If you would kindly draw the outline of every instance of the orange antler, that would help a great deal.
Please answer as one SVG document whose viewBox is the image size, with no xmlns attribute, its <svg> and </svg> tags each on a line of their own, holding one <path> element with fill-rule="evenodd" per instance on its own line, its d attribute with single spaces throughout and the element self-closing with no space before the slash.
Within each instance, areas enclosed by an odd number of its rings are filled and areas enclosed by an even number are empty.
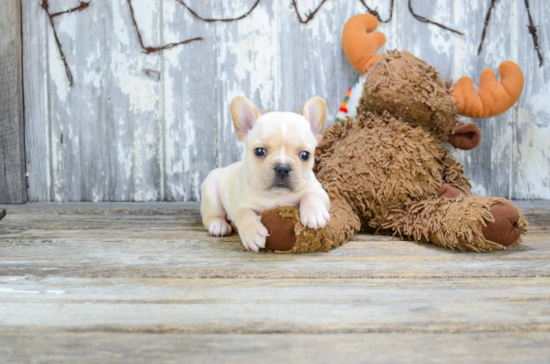
<svg viewBox="0 0 550 364">
<path fill-rule="evenodd" d="M 478 92 L 475 91 L 474 84 L 470 77 L 463 77 L 458 80 L 453 87 L 452 95 L 454 102 L 459 104 L 458 113 L 465 116 L 476 118 L 486 118 L 496 116 L 502 114 L 514 105 L 520 97 L 524 86 L 524 77 L 522 72 L 518 65 L 510 61 L 503 61 L 499 67 L 499 71 L 501 78 L 501 83 L 498 82 L 494 73 L 490 68 L 484 69 L 481 74 L 479 83 Z"/>
<path fill-rule="evenodd" d="M 380 32 L 370 33 L 378 27 L 378 21 L 372 14 L 361 14 L 353 17 L 348 20 L 343 28 L 342 45 L 344 51 L 350 64 L 361 74 L 365 73 L 367 69 L 373 65 L 376 60 L 381 57 L 375 55 L 378 49 L 382 47 L 386 41 L 385 35 Z"/>
</svg>

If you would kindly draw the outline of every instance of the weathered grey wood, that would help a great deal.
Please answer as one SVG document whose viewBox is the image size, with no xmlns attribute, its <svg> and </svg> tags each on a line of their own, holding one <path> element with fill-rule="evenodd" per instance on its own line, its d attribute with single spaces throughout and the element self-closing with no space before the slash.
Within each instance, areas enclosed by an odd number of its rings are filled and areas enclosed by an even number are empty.
<svg viewBox="0 0 550 364">
<path fill-rule="evenodd" d="M 550 97 L 550 90 L 548 86 L 550 79 L 550 21 L 546 15 L 547 11 L 539 11 L 550 4 L 545 1 L 530 0 L 531 12 L 534 21 L 537 26 L 537 32 L 539 39 L 540 51 L 544 58 L 544 67 L 539 67 L 538 59 L 533 49 L 533 43 L 527 27 L 529 23 L 523 2 L 517 2 L 516 7 L 517 15 L 514 22 L 513 43 L 518 44 L 517 51 L 518 62 L 525 75 L 525 87 L 514 118 L 513 168 L 512 183 L 512 197 L 519 199 L 550 199 L 550 112 L 548 104 Z"/>
<path fill-rule="evenodd" d="M 162 215 L 169 214 L 178 214 L 178 211 L 191 210 L 195 217 L 199 212 L 200 202 L 71 202 L 60 203 L 52 202 L 47 202 L 43 203 L 31 203 L 19 205 L 0 205 L 0 208 L 9 209 L 11 214 L 71 214 L 98 215 L 121 214 L 135 214 L 139 215 L 156 214 Z M 530 201 L 530 203 L 540 208 L 546 208 L 545 201 Z"/>
<path fill-rule="evenodd" d="M 229 362 L 302 362 L 309 363 L 401 362 L 454 363 L 481 362 L 544 363 L 550 355 L 550 319 L 547 313 L 550 299 L 550 243 L 547 232 L 550 221 L 547 201 L 524 205 L 531 228 L 523 244 L 507 251 L 487 254 L 460 253 L 385 236 L 357 235 L 355 240 L 327 254 L 284 255 L 243 252 L 236 235 L 213 239 L 201 226 L 198 208 L 179 203 L 35 204 L 8 207 L 8 213 L 0 225 L 0 362 L 76 362 L 163 363 L 184 361 L 194 363 Z"/>
<path fill-rule="evenodd" d="M 23 109 L 22 52 L 21 17 L 21 1 L 2 0 L 0 4 L 0 57 L 0 203 L 23 203 L 27 201 L 25 174 L 24 120 Z"/>
<path fill-rule="evenodd" d="M 232 144 L 224 145 L 219 141 L 219 126 L 222 115 L 228 113 L 228 105 L 223 105 L 219 97 L 223 89 L 224 65 L 218 60 L 221 40 L 216 33 L 216 29 L 224 26 L 216 23 L 207 23 L 200 21 L 194 17 L 176 1 L 164 1 L 162 11 L 164 25 L 162 30 L 163 42 L 170 43 L 201 36 L 203 40 L 175 48 L 162 54 L 163 60 L 162 78 L 163 83 L 164 151 L 164 200 L 173 201 L 198 201 L 200 197 L 200 185 L 210 170 L 218 166 L 221 152 L 219 148 L 230 149 Z M 222 2 L 213 2 L 195 1 L 188 4 L 202 16 L 210 18 L 225 17 L 222 13 Z M 232 142 L 236 145 L 236 137 Z M 230 26 L 237 27 L 233 22 Z"/>
<path fill-rule="evenodd" d="M 234 135 L 228 105 L 235 95 L 246 95 L 263 111 L 278 109 L 300 111 L 304 102 L 315 94 L 326 98 L 332 120 L 347 90 L 359 76 L 348 63 L 341 49 L 341 31 L 346 19 L 365 10 L 358 0 L 327 1 L 308 25 L 299 24 L 290 0 L 262 1 L 246 19 L 228 23 L 205 23 L 195 18 L 176 1 L 133 0 L 137 20 L 147 45 L 159 45 L 202 35 L 204 40 L 150 55 L 141 52 L 130 18 L 126 0 L 96 0 L 83 12 L 57 17 L 55 21 L 75 78 L 75 86 L 69 90 L 62 64 L 43 11 L 36 0 L 23 3 L 24 35 L 29 47 L 25 49 L 26 103 L 33 106 L 26 111 L 29 196 L 31 201 L 198 201 L 200 184 L 211 169 L 229 164 L 243 157 L 243 148 Z M 440 0 L 429 2 L 413 1 L 416 13 L 465 32 L 464 36 L 455 35 L 436 26 L 419 22 L 410 15 L 407 1 L 397 0 L 391 23 L 379 25 L 389 40 L 381 52 L 391 49 L 406 49 L 437 67 L 445 78 L 472 77 L 476 83 L 483 68 L 496 68 L 507 58 L 520 63 L 526 74 L 526 89 L 519 106 L 502 116 L 479 121 L 483 136 L 480 146 L 472 151 L 452 151 L 465 165 L 475 193 L 517 198 L 550 198 L 550 161 L 546 120 L 550 112 L 546 85 L 550 80 L 548 67 L 539 68 L 531 38 L 526 29 L 527 20 L 523 1 L 498 3 L 492 16 L 482 54 L 478 57 L 477 50 L 489 2 Z M 202 17 L 237 17 L 249 10 L 255 0 L 216 2 L 190 0 L 188 4 Z M 545 2 L 532 0 L 531 5 L 542 51 L 550 63 L 549 24 L 544 15 L 549 5 Z M 390 1 L 372 0 L 367 2 L 387 19 Z M 297 1 L 302 16 L 319 5 L 319 0 Z M 75 4 L 69 0 L 51 2 L 52 10 L 65 9 Z"/>
<path fill-rule="evenodd" d="M 75 85 L 70 88 L 59 58 L 50 53 L 51 95 L 57 95 L 51 99 L 52 117 L 52 159 L 54 191 L 53 201 L 90 201 L 107 200 L 136 201 L 160 199 L 160 136 L 162 132 L 160 114 L 160 78 L 147 75 L 160 72 L 160 54 L 143 55 L 132 23 L 129 8 L 125 1 L 93 2 L 84 12 L 63 15 L 56 19 L 58 32 L 62 35 L 63 46 L 74 75 Z M 142 37 L 146 45 L 157 45 L 160 41 L 158 3 L 147 1 L 133 1 L 136 19 L 142 31 Z M 56 3 L 57 9 L 66 9 L 75 4 L 69 0 Z M 50 45 L 54 44 L 50 31 Z"/>
<path fill-rule="evenodd" d="M 377 334 L 283 335 L 275 334 L 265 335 L 165 335 L 121 333 L 46 333 L 39 335 L 26 331 L 0 334 L 0 352 L 6 362 L 39 362 L 72 363 L 76 362 L 87 363 L 107 362 L 114 363 L 176 363 L 184 360 L 188 363 L 245 363 L 249 362 L 274 363 L 378 363 L 459 363 L 544 363 L 550 354 L 548 336 L 544 333 L 495 333 L 443 335 L 437 334 Z"/>
<path fill-rule="evenodd" d="M 204 334 L 263 334 L 395 333 L 428 333 L 545 332 L 550 335 L 550 318 L 545 314 L 550 300 L 550 278 L 472 279 L 449 280 L 431 279 L 415 280 L 355 279 L 351 280 L 329 279 L 298 280 L 278 279 L 260 280 L 250 277 L 246 279 L 99 279 L 45 278 L 38 281 L 24 277 L 1 277 L 0 282 L 0 308 L 3 313 L 0 329 L 31 327 L 36 329 L 69 332 L 83 331 Z M 475 310 L 472 300 L 475 296 Z"/>
<path fill-rule="evenodd" d="M 202 225 L 198 209 L 172 208 L 161 209 L 155 208 L 149 213 L 138 207 L 134 210 L 125 208 L 87 208 L 9 209 L 0 227 L 0 235 L 4 244 L 0 246 L 0 275 L 32 275 L 44 277 L 52 274 L 65 277 L 90 277 L 213 278 L 217 277 L 232 278 L 254 277 L 261 278 L 418 278 L 429 277 L 452 278 L 493 277 L 548 277 L 550 273 L 550 244 L 546 231 L 548 215 L 528 215 L 531 226 L 523 244 L 512 248 L 508 251 L 485 254 L 472 254 L 455 252 L 434 246 L 403 241 L 389 236 L 356 235 L 352 242 L 327 254 L 321 253 L 287 257 L 279 255 L 243 252 L 237 234 L 224 238 L 209 237 Z"/>
<path fill-rule="evenodd" d="M 32 202 L 41 201 L 48 201 L 52 199 L 51 190 L 52 186 L 51 175 L 51 138 L 50 127 L 49 88 L 48 55 L 49 49 L 48 45 L 49 21 L 45 13 L 40 6 L 40 1 L 22 1 L 22 12 L 23 54 L 24 77 L 25 129 L 26 165 L 28 176 L 28 200 Z"/>
</svg>

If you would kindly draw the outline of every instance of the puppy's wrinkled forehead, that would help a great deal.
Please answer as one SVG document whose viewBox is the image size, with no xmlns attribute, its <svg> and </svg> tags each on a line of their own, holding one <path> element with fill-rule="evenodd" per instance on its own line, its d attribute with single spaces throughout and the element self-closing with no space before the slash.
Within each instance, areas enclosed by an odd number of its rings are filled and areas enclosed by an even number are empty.
<svg viewBox="0 0 550 364">
<path fill-rule="evenodd" d="M 316 146 L 316 138 L 310 128 L 308 121 L 302 116 L 298 114 L 290 112 L 271 112 L 261 116 L 247 136 L 247 141 L 262 140 L 268 140 L 275 144 L 280 144 L 303 142 L 309 143 L 312 148 Z"/>
</svg>

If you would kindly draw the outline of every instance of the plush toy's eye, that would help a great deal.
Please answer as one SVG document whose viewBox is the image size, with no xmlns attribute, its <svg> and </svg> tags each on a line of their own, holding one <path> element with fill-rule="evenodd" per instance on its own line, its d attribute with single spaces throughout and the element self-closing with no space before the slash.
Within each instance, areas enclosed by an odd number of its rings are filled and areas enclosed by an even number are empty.
<svg viewBox="0 0 550 364">
<path fill-rule="evenodd" d="M 306 151 L 302 151 L 300 154 L 300 158 L 304 161 L 307 161 L 309 159 L 310 155 L 310 153 Z"/>
<path fill-rule="evenodd" d="M 264 157 L 267 153 L 266 149 L 262 148 L 256 148 L 254 151 L 255 155 L 258 157 Z"/>
</svg>

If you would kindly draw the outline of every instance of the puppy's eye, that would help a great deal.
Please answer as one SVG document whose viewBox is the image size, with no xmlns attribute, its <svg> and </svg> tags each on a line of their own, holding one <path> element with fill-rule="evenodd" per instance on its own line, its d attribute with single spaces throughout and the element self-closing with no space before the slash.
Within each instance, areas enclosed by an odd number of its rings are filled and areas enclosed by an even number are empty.
<svg viewBox="0 0 550 364">
<path fill-rule="evenodd" d="M 255 155 L 258 157 L 264 157 L 267 153 L 266 149 L 262 148 L 256 148 L 254 151 Z"/>
<path fill-rule="evenodd" d="M 306 151 L 302 151 L 300 154 L 300 158 L 304 161 L 307 161 L 309 159 L 310 155 L 310 153 Z"/>
</svg>

